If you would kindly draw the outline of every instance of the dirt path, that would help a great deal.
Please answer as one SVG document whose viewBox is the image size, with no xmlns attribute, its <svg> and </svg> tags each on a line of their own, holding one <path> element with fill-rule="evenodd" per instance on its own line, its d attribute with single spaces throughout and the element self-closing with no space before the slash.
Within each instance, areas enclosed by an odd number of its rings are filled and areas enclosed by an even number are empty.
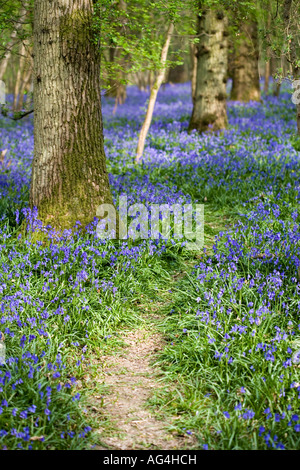
<svg viewBox="0 0 300 470">
<path fill-rule="evenodd" d="M 161 450 L 182 449 L 193 449 L 195 445 L 195 437 L 187 435 L 179 436 L 166 430 L 172 424 L 172 420 L 165 422 L 155 417 L 146 407 L 146 403 L 149 398 L 161 385 L 158 380 L 161 372 L 151 365 L 156 353 L 164 346 L 161 336 L 149 328 L 149 330 L 141 329 L 123 332 L 123 338 L 127 346 L 118 355 L 102 357 L 102 361 L 106 364 L 102 372 L 97 380 L 109 387 L 110 393 L 104 397 L 101 410 L 104 416 L 109 417 L 110 422 L 109 435 L 107 426 L 99 429 L 99 445 L 95 446 L 95 450 L 115 449 L 122 450 L 157 449 Z"/>
</svg>

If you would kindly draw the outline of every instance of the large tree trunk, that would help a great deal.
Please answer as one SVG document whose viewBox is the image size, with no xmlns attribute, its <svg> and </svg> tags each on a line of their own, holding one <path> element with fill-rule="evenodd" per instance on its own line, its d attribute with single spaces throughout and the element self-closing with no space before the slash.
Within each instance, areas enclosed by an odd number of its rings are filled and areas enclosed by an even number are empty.
<svg viewBox="0 0 300 470">
<path fill-rule="evenodd" d="M 238 42 L 235 46 L 233 69 L 232 68 L 233 81 L 231 93 L 231 100 L 241 101 L 242 102 L 257 101 L 261 100 L 258 65 L 259 52 L 258 45 L 258 28 L 256 20 L 248 20 L 240 26 L 240 36 Z"/>
<path fill-rule="evenodd" d="M 189 130 L 195 129 L 200 132 L 205 131 L 209 129 L 214 131 L 226 128 L 227 124 L 226 97 L 227 99 L 226 90 L 228 54 L 228 45 L 227 20 L 222 11 L 218 9 L 205 9 L 198 18 L 198 29 L 199 42 L 197 45 L 197 68 L 196 89 L 193 110 L 189 126 Z"/>
<path fill-rule="evenodd" d="M 151 90 L 145 119 L 140 132 L 139 137 L 136 153 L 135 163 L 138 163 L 142 156 L 144 150 L 145 142 L 151 123 L 155 104 L 158 92 L 164 79 L 166 71 L 166 64 L 167 56 L 171 39 L 174 29 L 174 24 L 170 23 L 167 33 L 166 41 L 162 49 L 160 62 L 161 64 L 161 69 L 158 74 L 156 78 L 155 82 Z"/>
<path fill-rule="evenodd" d="M 34 25 L 34 156 L 30 197 L 31 206 L 37 206 L 39 213 L 39 218 L 44 222 L 61 229 L 71 229 L 78 220 L 83 226 L 94 220 L 98 206 L 103 203 L 112 203 L 103 144 L 100 86 L 100 53 L 93 36 L 92 25 L 93 5 L 91 0 L 55 0 L 49 1 L 35 0 Z"/>
</svg>

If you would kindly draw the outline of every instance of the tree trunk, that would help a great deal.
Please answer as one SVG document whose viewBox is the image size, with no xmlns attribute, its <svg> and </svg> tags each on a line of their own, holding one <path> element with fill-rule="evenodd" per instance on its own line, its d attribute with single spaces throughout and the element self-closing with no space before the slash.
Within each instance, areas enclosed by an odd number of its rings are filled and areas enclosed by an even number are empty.
<svg viewBox="0 0 300 470">
<path fill-rule="evenodd" d="M 270 62 L 268 59 L 265 64 L 264 82 L 264 90 L 265 94 L 268 94 L 269 90 L 270 71 Z"/>
<path fill-rule="evenodd" d="M 39 219 L 58 229 L 71 229 L 78 220 L 84 226 L 94 220 L 98 205 L 105 203 L 112 203 L 104 151 L 101 106 L 100 83 L 100 52 L 94 39 L 92 27 L 93 7 L 92 0 L 55 0 L 49 1 L 35 0 L 34 19 L 34 152 L 30 198 L 31 207 L 38 207 Z"/>
<path fill-rule="evenodd" d="M 190 43 L 190 50 L 192 66 L 191 75 L 191 87 L 192 97 L 193 107 L 195 104 L 196 91 L 197 75 L 197 49 L 195 44 L 194 43 Z"/>
<path fill-rule="evenodd" d="M 121 81 L 124 75 L 121 71 L 116 72 L 113 68 L 114 78 L 110 75 L 109 82 L 109 88 L 106 93 L 106 95 L 112 97 L 116 99 L 115 105 L 122 104 L 125 102 L 127 94 L 126 89 L 126 85 Z M 111 46 L 109 50 L 109 60 L 112 67 L 115 63 L 115 59 L 119 59 L 120 55 L 120 50 L 112 46 Z M 123 67 L 124 65 L 122 60 L 120 66 Z"/>
<path fill-rule="evenodd" d="M 272 57 L 271 55 L 270 63 L 270 67 L 271 71 L 270 72 L 273 78 L 273 83 L 272 92 L 273 96 L 274 96 L 278 97 L 280 92 L 281 85 L 280 81 L 276 80 L 275 77 L 277 73 L 277 64 L 278 58 Z"/>
<path fill-rule="evenodd" d="M 203 132 L 209 129 L 213 131 L 223 129 L 227 127 L 226 94 L 227 71 L 228 59 L 228 43 L 227 20 L 223 12 L 218 9 L 205 9 L 198 18 L 198 26 L 197 26 L 199 41 L 197 44 L 197 71 L 195 100 L 192 114 L 189 126 L 189 130 L 195 129 L 199 132 Z"/>
<path fill-rule="evenodd" d="M 15 29 L 11 35 L 11 39 L 9 43 L 6 48 L 6 52 L 4 57 L 0 64 L 0 80 L 2 80 L 7 68 L 11 54 L 12 49 L 15 43 L 15 39 L 17 35 L 17 31 Z"/>
<path fill-rule="evenodd" d="M 154 84 L 151 90 L 150 95 L 146 116 L 142 127 L 139 136 L 138 144 L 136 154 L 135 163 L 138 163 L 142 156 L 144 150 L 145 142 L 150 126 L 152 119 L 154 108 L 156 101 L 157 95 L 161 85 L 164 79 L 166 70 L 166 63 L 168 51 L 171 39 L 174 29 L 174 24 L 170 23 L 167 33 L 166 41 L 162 49 L 160 62 L 161 64 L 161 68 L 157 76 Z"/>
<path fill-rule="evenodd" d="M 14 94 L 13 107 L 13 111 L 17 111 L 17 104 L 19 99 L 19 95 L 21 86 L 21 81 L 23 70 L 26 50 L 24 42 L 23 41 L 20 45 L 19 53 L 20 55 L 19 60 L 19 64 L 15 85 Z"/>
<path fill-rule="evenodd" d="M 271 57 L 271 51 L 270 46 L 267 46 L 266 51 L 266 58 L 264 76 L 264 93 L 268 95 L 269 89 L 269 85 L 271 69 L 271 63 L 270 65 Z M 267 35 L 269 38 L 271 27 L 271 4 L 270 0 L 269 0 L 268 5 L 267 27 Z"/>
<path fill-rule="evenodd" d="M 20 88 L 19 91 L 19 96 L 18 101 L 16 106 L 16 110 L 17 112 L 22 110 L 24 102 L 24 95 L 25 91 L 29 92 L 30 87 L 30 83 L 32 72 L 32 64 L 29 64 L 28 68 L 24 70 Z"/>
<path fill-rule="evenodd" d="M 241 101 L 242 102 L 257 101 L 261 100 L 258 66 L 259 51 L 258 46 L 258 28 L 256 20 L 248 21 L 242 24 L 240 29 L 241 33 L 238 44 L 235 45 L 233 71 L 233 81 L 231 93 L 231 100 Z"/>
<path fill-rule="evenodd" d="M 274 97 L 278 97 L 280 93 L 281 85 L 281 83 L 279 82 L 274 81 L 273 86 L 273 95 Z"/>
<path fill-rule="evenodd" d="M 184 63 L 185 64 L 177 65 L 169 70 L 168 75 L 167 82 L 170 83 L 184 83 L 188 81 L 188 73 L 186 64 Z"/>
</svg>

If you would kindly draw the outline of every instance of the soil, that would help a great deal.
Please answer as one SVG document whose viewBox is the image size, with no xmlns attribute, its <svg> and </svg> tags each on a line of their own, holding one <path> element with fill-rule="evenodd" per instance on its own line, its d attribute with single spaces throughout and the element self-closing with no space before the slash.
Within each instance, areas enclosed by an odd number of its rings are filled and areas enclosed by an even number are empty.
<svg viewBox="0 0 300 470">
<path fill-rule="evenodd" d="M 169 430 L 175 423 L 177 417 L 166 418 L 162 415 L 156 416 L 147 406 L 147 400 L 163 385 L 160 381 L 162 373 L 153 363 L 156 355 L 164 346 L 163 340 L 159 334 L 149 328 L 123 332 L 123 339 L 127 346 L 120 352 L 113 356 L 102 357 L 101 362 L 105 365 L 97 380 L 109 387 L 109 393 L 103 397 L 94 397 L 93 401 L 101 399 L 101 412 L 109 421 L 109 429 L 107 424 L 98 429 L 99 439 L 99 444 L 94 447 L 95 450 L 147 450 L 151 449 L 164 450 L 177 450 L 181 449 L 190 450 L 196 447 L 196 438 L 192 435 L 179 435 Z"/>
</svg>

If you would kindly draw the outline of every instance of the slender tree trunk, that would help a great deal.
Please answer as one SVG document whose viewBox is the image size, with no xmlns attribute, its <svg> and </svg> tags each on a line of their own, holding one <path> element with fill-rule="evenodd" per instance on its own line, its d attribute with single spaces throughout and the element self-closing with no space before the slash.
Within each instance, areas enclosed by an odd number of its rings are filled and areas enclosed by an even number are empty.
<svg viewBox="0 0 300 470">
<path fill-rule="evenodd" d="M 264 91 L 266 95 L 269 91 L 270 72 L 270 62 L 268 59 L 267 62 L 265 64 L 264 82 Z"/>
<path fill-rule="evenodd" d="M 195 104 L 196 91 L 197 75 L 197 49 L 195 44 L 191 42 L 190 47 L 191 59 L 192 63 L 191 78 L 191 87 L 192 97 L 193 107 Z"/>
<path fill-rule="evenodd" d="M 32 68 L 30 63 L 28 70 L 24 70 L 22 81 L 19 92 L 19 98 L 17 103 L 16 110 L 17 112 L 22 110 L 24 102 L 24 95 L 25 91 L 29 91 L 30 86 L 29 85 L 31 79 L 32 73 Z"/>
<path fill-rule="evenodd" d="M 281 85 L 281 83 L 279 82 L 274 81 L 273 88 L 273 96 L 278 97 L 280 93 Z"/>
<path fill-rule="evenodd" d="M 267 59 L 265 63 L 264 82 L 264 92 L 266 95 L 269 91 L 270 72 L 271 68 L 271 63 L 270 65 L 271 57 L 271 52 L 270 47 L 269 45 L 266 49 L 266 59 Z M 269 0 L 268 4 L 268 8 L 267 27 L 267 32 L 268 36 L 270 34 L 271 24 L 271 3 Z"/>
<path fill-rule="evenodd" d="M 14 94 L 13 107 L 13 111 L 17 111 L 17 105 L 19 97 L 20 89 L 21 85 L 21 81 L 23 70 L 25 60 L 25 56 L 26 50 L 25 45 L 23 42 L 20 44 L 19 55 L 20 53 L 19 61 L 19 65 L 16 78 Z"/>
<path fill-rule="evenodd" d="M 26 101 L 24 107 L 26 111 L 29 111 L 34 108 L 33 101 L 33 69 L 32 71 L 30 79 L 30 80 L 27 86 L 27 92 Z"/>
<path fill-rule="evenodd" d="M 144 77 L 145 72 L 137 72 L 136 75 L 137 83 L 137 87 L 138 85 L 139 90 L 144 91 L 146 90 L 145 82 Z"/>
<path fill-rule="evenodd" d="M 2 80 L 7 68 L 11 54 L 12 49 L 15 43 L 15 39 L 17 35 L 17 31 L 15 29 L 11 35 L 11 39 L 9 43 L 6 48 L 6 52 L 4 57 L 0 64 L 0 80 Z"/>
<path fill-rule="evenodd" d="M 258 46 L 258 28 L 256 20 L 244 22 L 241 26 L 241 35 L 238 43 L 235 48 L 233 70 L 233 82 L 231 94 L 231 100 L 242 101 L 240 102 L 256 101 L 260 101 L 261 97 L 258 66 L 259 51 Z"/>
<path fill-rule="evenodd" d="M 136 154 L 135 163 L 138 163 L 142 156 L 144 150 L 145 142 L 151 123 L 155 104 L 158 92 L 164 79 L 166 70 L 166 64 L 167 56 L 171 39 L 174 29 L 174 24 L 170 23 L 167 33 L 166 41 L 162 49 L 160 62 L 161 64 L 161 68 L 157 76 L 153 86 L 151 90 L 150 95 L 146 116 L 142 127 L 139 136 L 138 144 Z"/>
<path fill-rule="evenodd" d="M 189 130 L 195 129 L 199 132 L 203 132 L 209 130 L 216 131 L 227 127 L 226 94 L 227 71 L 228 59 L 228 44 L 227 21 L 223 11 L 219 9 L 210 9 L 206 8 L 198 18 L 198 31 L 199 43 L 197 43 L 197 73 L 195 99 L 191 119 L 189 125 Z M 201 8 L 202 2 L 199 3 Z"/>
<path fill-rule="evenodd" d="M 276 76 L 277 70 L 277 61 L 278 59 L 272 56 L 270 62 L 271 74 L 273 78 L 273 83 L 272 92 L 273 96 L 274 96 L 278 97 L 280 92 L 281 85 L 280 81 L 276 81 L 274 77 Z"/>
<path fill-rule="evenodd" d="M 154 71 L 150 70 L 148 72 L 148 82 L 149 90 L 151 90 L 154 84 L 155 79 L 155 75 Z"/>
<path fill-rule="evenodd" d="M 92 27 L 93 5 L 92 0 L 35 0 L 34 23 L 34 156 L 30 196 L 31 207 L 37 206 L 39 213 L 39 219 L 59 229 L 71 229 L 78 220 L 84 226 L 94 220 L 98 206 L 103 203 L 112 203 L 104 152 L 101 107 L 100 82 L 100 52 L 94 39 Z"/>
<path fill-rule="evenodd" d="M 114 78 L 110 77 L 109 80 L 109 88 L 107 92 L 107 96 L 114 97 L 116 100 L 115 107 L 119 104 L 123 104 L 125 102 L 127 94 L 126 91 L 126 86 L 122 83 L 123 73 L 118 71 L 118 73 L 114 71 Z M 110 64 L 114 65 L 116 59 L 118 59 L 120 55 L 120 50 L 110 46 L 109 52 L 109 56 Z M 123 66 L 122 60 L 120 66 Z"/>
</svg>

